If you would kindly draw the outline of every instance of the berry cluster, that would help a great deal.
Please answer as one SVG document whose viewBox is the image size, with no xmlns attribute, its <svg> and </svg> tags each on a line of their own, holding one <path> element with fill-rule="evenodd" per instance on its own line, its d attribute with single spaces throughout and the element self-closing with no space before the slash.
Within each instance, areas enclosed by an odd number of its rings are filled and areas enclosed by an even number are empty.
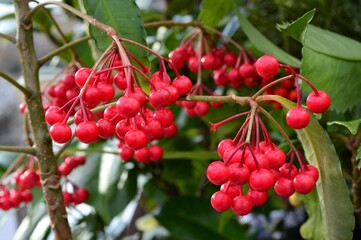
<svg viewBox="0 0 361 240">
<path fill-rule="evenodd" d="M 86 160 L 87 159 L 83 156 L 79 156 L 68 156 L 64 158 L 62 163 L 58 166 L 58 174 L 61 176 L 68 176 L 73 170 L 73 169 L 77 167 L 85 164 Z"/>
<path fill-rule="evenodd" d="M 276 193 L 282 197 L 289 197 L 295 192 L 306 194 L 312 191 L 318 178 L 318 170 L 314 167 L 306 163 L 299 151 L 292 146 L 290 151 L 287 155 L 273 143 L 265 126 L 258 114 L 256 108 L 250 112 L 239 114 L 237 117 L 247 114 L 247 118 L 234 139 L 225 139 L 220 142 L 217 150 L 221 160 L 213 162 L 207 167 L 207 177 L 211 183 L 221 186 L 219 191 L 215 192 L 211 198 L 211 205 L 217 211 L 222 212 L 232 208 L 233 212 L 241 216 L 245 215 L 252 211 L 253 207 L 261 206 L 267 201 L 268 195 L 268 191 L 273 187 Z M 217 124 L 213 124 L 213 130 L 235 117 L 232 117 Z M 294 161 L 295 156 L 298 159 L 299 169 L 295 166 Z M 261 131 L 264 139 L 261 142 Z M 289 158 L 289 162 L 285 162 Z"/>
<path fill-rule="evenodd" d="M 21 203 L 28 203 L 32 201 L 33 197 L 33 196 L 30 190 L 26 189 L 25 190 L 21 189 L 13 189 L 9 190 L 5 187 L 1 185 L 0 188 L 0 209 L 6 211 L 12 208 L 17 208 L 19 207 Z"/>
<path fill-rule="evenodd" d="M 134 56 L 125 50 L 122 45 L 114 44 L 113 48 L 105 52 L 93 68 L 80 68 L 67 74 L 56 84 L 48 88 L 48 100 L 51 96 L 50 106 L 45 113 L 45 120 L 50 126 L 50 137 L 56 142 L 62 144 L 69 142 L 73 136 L 73 132 L 68 123 L 71 115 L 76 126 L 74 136 L 81 142 L 88 144 L 94 143 L 102 139 L 108 139 L 115 136 L 118 140 L 119 154 L 123 160 L 128 161 L 134 157 L 137 161 L 144 163 L 158 161 L 162 158 L 163 150 L 154 142 L 164 137 L 173 137 L 177 132 L 177 127 L 174 121 L 174 115 L 168 106 L 177 102 L 180 96 L 188 95 L 192 88 L 192 82 L 188 77 L 179 75 L 176 70 L 176 77 L 172 80 L 168 74 L 165 65 L 166 59 L 158 55 L 159 61 L 159 71 L 149 74 L 149 68 L 145 66 Z M 140 81 L 147 82 L 150 86 L 150 92 L 146 93 L 143 89 L 145 84 Z M 65 174 L 72 169 L 63 165 L 60 170 Z M 98 106 L 110 103 L 107 107 Z M 135 61 L 133 65 L 130 60 Z M 144 47 L 152 53 L 154 52 Z"/>
<path fill-rule="evenodd" d="M 85 188 L 79 188 L 74 185 L 73 186 L 73 192 L 65 191 L 62 192 L 64 203 L 65 206 L 77 205 L 83 203 L 89 197 L 89 193 L 87 189 Z"/>
</svg>

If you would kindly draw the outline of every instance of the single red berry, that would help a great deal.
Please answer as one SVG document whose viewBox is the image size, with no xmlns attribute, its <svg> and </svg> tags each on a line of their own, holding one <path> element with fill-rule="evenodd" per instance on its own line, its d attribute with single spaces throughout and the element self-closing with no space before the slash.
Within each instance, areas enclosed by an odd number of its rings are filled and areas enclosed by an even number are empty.
<svg viewBox="0 0 361 240">
<path fill-rule="evenodd" d="M 115 126 L 109 121 L 105 119 L 100 119 L 96 124 L 98 128 L 99 132 L 99 137 L 103 138 L 104 139 L 110 138 L 114 136 L 115 132 Z"/>
<path fill-rule="evenodd" d="M 170 126 L 166 127 L 163 127 L 162 130 L 163 135 L 168 138 L 174 137 L 178 132 L 178 128 L 176 124 L 173 122 Z"/>
<path fill-rule="evenodd" d="M 147 140 L 146 134 L 142 131 L 140 130 L 134 129 L 129 131 L 125 134 L 124 141 L 128 148 L 129 148 L 135 151 L 136 150 L 138 150 L 146 146 Z"/>
<path fill-rule="evenodd" d="M 229 169 L 223 162 L 219 161 L 213 161 L 208 167 L 206 172 L 208 180 L 212 183 L 216 185 L 221 185 L 229 181 L 230 177 L 230 173 Z"/>
<path fill-rule="evenodd" d="M 217 68 L 216 57 L 212 54 L 208 54 L 204 55 L 201 59 L 201 63 L 203 68 L 206 69 L 216 70 Z"/>
<path fill-rule="evenodd" d="M 274 189 L 277 195 L 281 196 L 286 198 L 291 196 L 294 192 L 295 191 L 293 185 L 293 180 L 288 178 L 282 177 L 280 177 L 276 182 L 274 186 Z"/>
<path fill-rule="evenodd" d="M 311 176 L 313 177 L 315 181 L 317 181 L 319 177 L 319 171 L 312 165 L 303 165 L 300 170 L 300 172 Z"/>
<path fill-rule="evenodd" d="M 141 106 L 138 100 L 133 97 L 131 97 L 123 96 L 117 101 L 116 106 L 118 112 L 123 118 L 127 118 L 134 117 L 139 111 Z"/>
<path fill-rule="evenodd" d="M 232 67 L 236 64 L 237 60 L 237 55 L 235 53 L 231 52 L 226 52 L 223 57 L 223 61 L 227 66 Z"/>
<path fill-rule="evenodd" d="M 230 69 L 227 75 L 228 78 L 230 82 L 238 82 L 242 80 L 242 76 L 240 74 L 238 70 L 233 68 L 234 69 Z"/>
<path fill-rule="evenodd" d="M 238 196 L 240 195 L 240 186 L 230 183 L 232 182 L 228 182 L 222 185 L 221 186 L 220 190 L 228 194 L 231 198 L 232 199 L 233 199 Z"/>
<path fill-rule="evenodd" d="M 82 203 L 89 197 L 89 193 L 87 189 L 85 188 L 78 188 L 77 190 L 76 188 L 73 194 L 73 200 L 74 204 L 78 204 Z"/>
<path fill-rule="evenodd" d="M 52 125 L 49 131 L 50 137 L 56 142 L 61 144 L 66 143 L 71 139 L 72 135 L 72 131 L 70 127 L 64 123 L 54 123 L 56 124 Z"/>
<path fill-rule="evenodd" d="M 295 108 L 291 108 L 287 113 L 286 117 L 286 121 L 289 126 L 294 129 L 301 129 L 306 127 L 310 121 L 310 116 L 307 110 L 301 107 L 293 107 Z"/>
<path fill-rule="evenodd" d="M 146 147 L 144 147 L 140 149 L 135 151 L 134 154 L 134 158 L 138 161 L 144 163 L 148 163 L 150 160 L 150 152 L 148 148 Z"/>
<path fill-rule="evenodd" d="M 206 102 L 199 101 L 195 104 L 197 105 L 193 108 L 195 114 L 198 116 L 203 116 L 207 114 L 209 110 L 209 104 Z"/>
<path fill-rule="evenodd" d="M 227 210 L 231 207 L 232 203 L 232 198 L 226 193 L 222 191 L 218 191 L 214 193 L 211 198 L 211 204 L 214 209 L 219 212 L 223 212 Z"/>
<path fill-rule="evenodd" d="M 235 163 L 229 166 L 230 177 L 230 181 L 235 184 L 238 185 L 242 185 L 248 182 L 250 176 L 250 172 L 247 166 L 238 164 L 239 163 Z"/>
<path fill-rule="evenodd" d="M 244 159 L 244 164 L 248 167 L 250 171 L 255 171 L 253 170 L 267 168 L 269 167 L 269 160 L 267 156 L 261 152 L 258 151 L 253 154 L 248 154 Z"/>
<path fill-rule="evenodd" d="M 71 165 L 67 164 L 64 162 L 58 166 L 58 173 L 62 176 L 68 176 L 73 169 L 73 167 Z"/>
<path fill-rule="evenodd" d="M 192 81 L 187 77 L 183 75 L 178 77 L 173 80 L 172 85 L 178 89 L 179 95 L 186 95 L 191 91 L 192 87 Z"/>
<path fill-rule="evenodd" d="M 23 201 L 26 203 L 28 203 L 32 201 L 33 197 L 33 196 L 30 190 L 23 190 L 21 193 Z"/>
<path fill-rule="evenodd" d="M 293 186 L 296 192 L 300 193 L 301 194 L 306 194 L 310 193 L 313 189 L 315 185 L 315 179 L 311 176 L 307 174 L 301 173 L 297 175 L 296 175 L 294 179 L 293 180 Z"/>
<path fill-rule="evenodd" d="M 54 125 L 56 123 L 62 122 L 65 118 L 66 117 L 66 113 L 64 110 L 57 106 L 52 106 L 48 108 L 45 113 L 45 118 L 46 122 L 50 125 Z"/>
<path fill-rule="evenodd" d="M 189 58 L 187 62 L 188 67 L 191 72 L 196 73 L 198 72 L 199 65 L 199 61 L 197 56 L 193 56 Z"/>
<path fill-rule="evenodd" d="M 241 196 L 241 195 L 233 199 L 232 208 L 233 212 L 238 215 L 241 216 L 242 216 L 246 215 L 252 211 L 253 205 L 251 198 L 248 196 Z"/>
<path fill-rule="evenodd" d="M 133 158 L 134 152 L 134 151 L 130 149 L 125 145 L 125 144 L 121 146 L 119 154 L 121 159 L 124 161 L 129 161 Z"/>
<path fill-rule="evenodd" d="M 84 165 L 86 161 L 86 157 L 84 156 L 79 155 L 77 156 L 73 156 L 74 161 L 76 162 L 76 166 L 83 165 Z"/>
<path fill-rule="evenodd" d="M 225 139 L 221 141 L 218 145 L 217 149 L 218 155 L 222 158 L 223 158 L 224 152 L 231 147 L 235 147 L 236 146 L 233 140 L 231 139 Z"/>
<path fill-rule="evenodd" d="M 83 110 L 81 109 L 77 111 L 74 115 L 74 121 L 75 125 L 79 125 L 81 123 L 85 121 L 83 114 Z M 86 116 L 88 121 L 94 121 L 95 118 L 93 113 L 87 108 L 86 109 Z"/>
<path fill-rule="evenodd" d="M 258 191 L 264 192 L 269 190 L 273 185 L 274 183 L 274 179 L 273 175 L 269 170 L 265 169 L 257 169 L 251 173 L 249 180 L 249 184 L 252 189 Z"/>
<path fill-rule="evenodd" d="M 274 169 L 277 170 L 284 164 L 286 160 L 286 156 L 284 152 L 281 149 L 277 148 L 271 148 L 267 150 L 266 149 L 265 154 L 269 161 L 268 166 L 270 169 Z"/>
<path fill-rule="evenodd" d="M 230 81 L 229 77 L 228 79 L 228 74 L 222 69 L 216 71 L 214 71 L 213 74 L 214 83 L 219 86 L 223 86 L 227 85 Z"/>
<path fill-rule="evenodd" d="M 152 90 L 149 95 L 149 103 L 156 109 L 160 109 L 170 105 L 170 94 L 164 86 L 163 88 L 156 90 Z"/>
<path fill-rule="evenodd" d="M 93 143 L 99 140 L 99 129 L 96 123 L 92 121 L 85 121 L 87 122 L 83 122 L 76 126 L 75 132 L 75 136 L 77 137 L 79 141 L 88 144 Z"/>
<path fill-rule="evenodd" d="M 113 99 L 115 92 L 113 85 L 111 84 L 100 82 L 102 83 L 98 83 L 96 87 L 101 93 L 101 101 L 104 102 L 109 102 Z"/>
<path fill-rule="evenodd" d="M 277 73 L 279 69 L 279 65 L 278 60 L 273 56 L 269 55 L 265 55 L 261 57 L 255 62 L 255 68 L 259 76 L 266 79 L 274 77 Z"/>
<path fill-rule="evenodd" d="M 246 78 L 253 78 L 253 77 L 255 74 L 255 68 L 253 64 L 248 62 L 247 62 L 243 64 L 242 64 L 239 69 L 239 74 L 240 72 L 241 77 Z"/>
<path fill-rule="evenodd" d="M 250 189 L 249 189 L 247 193 L 247 197 L 248 196 L 251 198 L 253 206 L 261 206 L 265 204 L 268 198 L 268 193 L 266 192 L 261 192 Z"/>
<path fill-rule="evenodd" d="M 289 163 L 285 163 L 284 165 L 279 168 L 280 175 L 284 177 L 292 179 L 298 174 L 298 170 L 297 169 L 294 165 Z"/>
<path fill-rule="evenodd" d="M 114 124 L 118 123 L 120 120 L 125 119 L 119 115 L 117 110 L 116 107 L 117 106 L 110 106 L 108 107 L 104 110 L 104 119 L 105 119 L 113 123 Z"/>
<path fill-rule="evenodd" d="M 168 127 L 172 124 L 174 120 L 174 116 L 173 112 L 169 109 L 165 108 L 161 109 L 159 109 L 155 112 L 153 117 L 160 122 L 162 127 Z"/>
<path fill-rule="evenodd" d="M 327 111 L 331 103 L 331 100 L 328 94 L 322 91 L 318 90 L 316 94 L 316 92 L 311 92 L 308 96 L 306 102 L 306 104 L 309 110 L 314 113 L 323 113 Z"/>
<path fill-rule="evenodd" d="M 153 162 L 156 162 L 161 160 L 163 156 L 163 150 L 160 146 L 154 145 L 150 147 L 149 150 L 150 155 L 149 160 Z"/>
<path fill-rule="evenodd" d="M 115 76 L 114 81 L 114 82 L 117 88 L 119 88 L 121 90 L 126 90 L 127 88 L 127 81 L 125 77 L 124 72 L 120 72 Z"/>
<path fill-rule="evenodd" d="M 76 84 L 80 87 L 83 87 L 92 70 L 89 68 L 79 68 L 75 74 L 75 80 Z M 92 84 L 93 83 L 95 79 L 93 77 L 89 80 L 90 82 L 88 83 Z"/>
</svg>

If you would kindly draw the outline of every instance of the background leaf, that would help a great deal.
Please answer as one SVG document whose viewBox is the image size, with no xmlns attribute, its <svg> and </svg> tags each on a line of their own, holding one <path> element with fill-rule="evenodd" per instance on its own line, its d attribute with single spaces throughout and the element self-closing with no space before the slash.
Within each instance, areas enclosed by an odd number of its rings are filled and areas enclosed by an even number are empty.
<svg viewBox="0 0 361 240">
<path fill-rule="evenodd" d="M 361 118 L 351 121 L 335 121 L 329 122 L 326 124 L 331 125 L 340 125 L 345 127 L 349 130 L 351 134 L 355 135 L 358 131 L 359 127 L 361 123 Z"/>
<path fill-rule="evenodd" d="M 249 40 L 253 43 L 258 50 L 264 53 L 270 54 L 274 56 L 281 62 L 296 67 L 300 67 L 300 60 L 292 56 L 277 46 L 269 40 L 250 23 L 245 16 L 242 15 L 238 9 L 236 7 L 235 12 L 239 20 L 241 25 L 240 26 L 241 28 L 247 36 Z"/>
<path fill-rule="evenodd" d="M 232 4 L 232 0 L 225 0 L 221 1 L 217 0 L 203 0 L 201 3 L 201 8 L 199 18 L 200 21 L 204 24 L 211 27 L 216 27 L 220 20 L 224 17 L 230 12 Z"/>
<path fill-rule="evenodd" d="M 137 42 L 143 45 L 146 45 L 145 36 L 145 32 L 142 20 L 140 16 L 140 11 L 134 0 L 124 0 L 120 1 L 104 0 L 82 0 L 87 13 L 98 20 L 111 26 L 117 31 L 120 36 Z M 111 41 L 104 32 L 90 25 L 90 36 L 95 39 L 97 48 L 103 51 L 111 44 Z M 139 47 L 124 43 L 127 49 L 140 60 L 145 64 L 147 61 L 147 52 Z"/>
<path fill-rule="evenodd" d="M 320 177 L 316 184 L 317 192 L 322 215 L 325 239 L 331 239 L 344 240 L 352 239 L 353 231 L 355 224 L 354 212 L 352 203 L 349 194 L 348 188 L 342 174 L 342 171 L 339 159 L 334 147 L 329 137 L 325 131 L 314 117 L 311 117 L 311 120 L 309 124 L 306 128 L 297 131 L 298 136 L 305 152 L 305 157 L 309 163 L 315 166 L 319 171 Z M 273 100 L 278 101 L 287 110 L 295 106 L 293 102 L 279 96 L 275 96 Z"/>
</svg>

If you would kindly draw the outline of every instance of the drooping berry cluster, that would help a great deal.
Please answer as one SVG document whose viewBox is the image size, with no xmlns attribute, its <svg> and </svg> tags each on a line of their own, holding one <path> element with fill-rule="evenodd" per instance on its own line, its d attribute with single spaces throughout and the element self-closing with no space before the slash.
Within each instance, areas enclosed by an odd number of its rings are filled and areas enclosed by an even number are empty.
<svg viewBox="0 0 361 240">
<path fill-rule="evenodd" d="M 64 191 L 62 192 L 64 203 L 65 206 L 69 206 L 76 205 L 80 204 L 84 202 L 88 199 L 89 195 L 89 193 L 87 189 L 85 188 L 80 188 L 74 185 L 73 186 L 73 190 L 72 192 L 68 191 Z"/>
<path fill-rule="evenodd" d="M 165 65 L 165 59 L 158 55 L 159 61 L 159 71 L 149 74 L 150 70 L 131 54 L 118 44 L 114 44 L 114 48 L 103 54 L 94 68 L 81 68 L 72 73 L 65 76 L 59 82 L 48 89 L 48 95 L 53 97 L 51 106 L 46 110 L 45 117 L 46 121 L 50 126 L 50 136 L 56 142 L 61 144 L 69 142 L 73 138 L 73 133 L 68 123 L 70 116 L 74 116 L 75 129 L 74 136 L 81 142 L 88 144 L 94 143 L 101 139 L 108 139 L 115 136 L 118 140 L 118 146 L 120 155 L 123 160 L 128 161 L 134 157 L 137 161 L 144 163 L 161 160 L 164 151 L 154 143 L 164 137 L 173 137 L 177 132 L 177 127 L 174 121 L 174 116 L 171 110 L 166 107 L 170 105 L 176 103 L 180 96 L 188 95 L 192 88 L 192 82 L 188 77 L 179 75 L 176 71 L 176 77 L 172 80 L 168 74 Z M 94 114 L 94 108 L 109 102 L 114 103 L 106 107 L 100 107 L 100 113 Z M 144 91 L 144 82 L 148 82 L 150 89 L 149 94 Z M 58 102 L 58 98 L 65 101 Z M 129 60 L 134 60 L 134 64 Z M 121 47 L 122 51 L 118 51 Z"/>
<path fill-rule="evenodd" d="M 12 208 L 17 208 L 19 207 L 21 203 L 28 203 L 32 201 L 33 197 L 33 196 L 30 190 L 26 189 L 27 190 L 19 189 L 14 189 L 8 190 L 5 186 L 1 185 L 0 188 L 0 209 L 6 211 Z"/>
<path fill-rule="evenodd" d="M 238 132 L 234 139 L 225 139 L 220 142 L 217 149 L 221 160 L 213 162 L 207 167 L 207 177 L 212 184 L 220 185 L 220 190 L 214 193 L 211 198 L 211 204 L 214 209 L 220 212 L 227 211 L 230 207 L 235 214 L 242 216 L 247 214 L 252 211 L 253 207 L 261 206 L 267 201 L 268 195 L 268 191 L 273 188 L 278 195 L 282 197 L 289 197 L 295 192 L 306 194 L 312 191 L 318 178 L 318 170 L 314 167 L 306 163 L 300 152 L 291 145 L 291 149 L 287 155 L 273 143 L 264 124 L 258 114 L 257 107 L 250 112 L 243 113 L 220 122 L 212 126 L 213 130 L 228 121 L 247 114 L 248 115 L 243 125 Z M 295 166 L 294 159 L 297 159 L 299 169 Z M 261 132 L 263 136 L 263 140 L 261 142 Z M 285 161 L 289 158 L 289 162 Z"/>
</svg>

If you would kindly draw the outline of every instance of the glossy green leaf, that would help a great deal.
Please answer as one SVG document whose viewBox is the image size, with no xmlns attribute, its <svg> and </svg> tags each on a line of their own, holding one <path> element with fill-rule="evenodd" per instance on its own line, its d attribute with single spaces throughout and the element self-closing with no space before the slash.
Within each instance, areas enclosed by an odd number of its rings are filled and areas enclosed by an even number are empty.
<svg viewBox="0 0 361 240">
<path fill-rule="evenodd" d="M 316 184 L 316 186 L 322 217 L 325 239 L 347 240 L 352 239 L 353 231 L 355 224 L 353 205 L 350 198 L 348 188 L 343 176 L 339 158 L 331 141 L 328 135 L 315 118 L 311 116 L 311 120 L 309 124 L 306 128 L 297 131 L 299 139 L 302 144 L 305 153 L 305 157 L 309 163 L 315 166 L 319 171 L 320 177 Z M 296 105 L 292 102 L 279 96 L 275 96 L 273 100 L 280 102 L 286 111 Z"/>
<path fill-rule="evenodd" d="M 326 124 L 331 125 L 340 125 L 345 127 L 349 130 L 351 134 L 355 135 L 358 131 L 359 127 L 361 123 L 361 118 L 351 121 L 335 121 L 329 122 Z"/>
<path fill-rule="evenodd" d="M 315 190 L 310 193 L 306 195 L 299 195 L 298 197 L 303 199 L 305 203 L 306 210 L 308 215 L 308 218 L 306 222 L 301 226 L 300 231 L 301 234 L 304 239 L 313 240 L 324 239 L 324 233 L 321 209 L 320 208 L 319 200 L 317 194 Z"/>
<path fill-rule="evenodd" d="M 121 37 L 129 39 L 144 45 L 146 45 L 144 25 L 140 15 L 140 11 L 134 0 L 124 0 L 120 1 L 104 0 L 84 0 L 83 3 L 87 13 L 100 21 L 113 27 Z M 111 40 L 108 38 L 106 33 L 93 26 L 90 26 L 90 35 L 96 42 L 96 46 L 103 51 L 111 44 Z M 139 47 L 125 43 L 126 49 L 143 62 L 147 62 L 147 52 Z"/>
<path fill-rule="evenodd" d="M 269 40 L 250 23 L 245 16 L 242 15 L 238 9 L 239 8 L 235 6 L 235 12 L 240 22 L 241 26 L 240 26 L 249 39 L 255 46 L 259 51 L 275 56 L 280 62 L 296 67 L 300 67 L 301 63 L 300 60 L 292 56 L 277 46 Z"/>
<path fill-rule="evenodd" d="M 200 21 L 204 24 L 211 27 L 216 27 L 219 22 L 230 12 L 232 5 L 232 0 L 225 0 L 221 1 L 217 0 L 203 0 L 201 3 L 201 8 L 199 18 Z"/>
<path fill-rule="evenodd" d="M 304 41 L 306 31 L 310 21 L 311 21 L 315 13 L 315 10 L 311 10 L 298 19 L 291 23 L 289 23 L 277 24 L 277 29 L 288 34 L 292 37 L 300 42 Z"/>
</svg>

